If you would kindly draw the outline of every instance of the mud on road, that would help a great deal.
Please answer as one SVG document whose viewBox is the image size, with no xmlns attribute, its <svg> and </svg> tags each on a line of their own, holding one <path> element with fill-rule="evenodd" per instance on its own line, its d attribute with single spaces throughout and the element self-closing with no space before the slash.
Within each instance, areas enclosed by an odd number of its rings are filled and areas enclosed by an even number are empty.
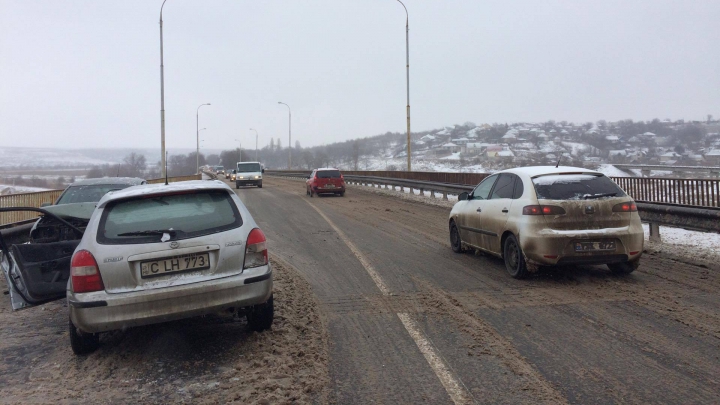
<svg viewBox="0 0 720 405">
<path fill-rule="evenodd" d="M 322 316 L 307 282 L 289 265 L 271 257 L 274 273 L 275 318 L 272 330 L 260 333 L 247 331 L 245 318 L 239 319 L 228 313 L 130 329 L 101 335 L 101 348 L 88 356 L 80 357 L 73 354 L 69 344 L 68 329 L 68 311 L 64 300 L 12 313 L 6 294 L 0 304 L 0 403 L 94 403 L 270 403 L 275 404 L 325 402 L 328 373 L 327 337 Z M 7 291 L 7 286 L 2 278 L 0 290 Z"/>
</svg>

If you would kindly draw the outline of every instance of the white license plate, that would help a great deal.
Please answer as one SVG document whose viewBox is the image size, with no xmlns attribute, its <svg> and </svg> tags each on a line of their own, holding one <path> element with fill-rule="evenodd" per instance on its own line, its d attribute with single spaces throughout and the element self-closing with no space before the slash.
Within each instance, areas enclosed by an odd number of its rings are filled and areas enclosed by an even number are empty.
<svg viewBox="0 0 720 405">
<path fill-rule="evenodd" d="M 335 185 L 333 184 L 328 184 L 324 187 L 329 188 L 335 188 Z"/>
<path fill-rule="evenodd" d="M 171 257 L 154 261 L 141 262 L 141 275 L 143 278 L 159 276 L 167 274 L 193 270 L 202 270 L 210 268 L 209 253 L 198 253 Z"/>
</svg>

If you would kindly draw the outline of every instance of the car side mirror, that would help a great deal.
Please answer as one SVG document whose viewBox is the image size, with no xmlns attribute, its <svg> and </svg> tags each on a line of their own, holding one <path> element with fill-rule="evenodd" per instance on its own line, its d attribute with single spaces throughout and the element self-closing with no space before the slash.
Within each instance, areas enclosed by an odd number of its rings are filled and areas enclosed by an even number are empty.
<svg viewBox="0 0 720 405">
<path fill-rule="evenodd" d="M 261 171 L 261 173 L 264 173 L 265 171 L 264 167 Z"/>
<path fill-rule="evenodd" d="M 47 207 L 52 205 L 52 203 L 44 202 L 46 203 L 42 203 L 40 207 L 42 208 Z"/>
<path fill-rule="evenodd" d="M 458 196 L 458 200 L 461 201 L 468 200 L 469 198 L 469 193 L 467 192 L 463 192 Z"/>
</svg>

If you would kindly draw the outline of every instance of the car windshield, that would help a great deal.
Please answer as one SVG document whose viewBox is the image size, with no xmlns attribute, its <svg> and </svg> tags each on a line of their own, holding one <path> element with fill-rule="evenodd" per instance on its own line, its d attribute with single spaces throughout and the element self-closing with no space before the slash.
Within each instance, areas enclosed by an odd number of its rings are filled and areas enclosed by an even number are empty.
<svg viewBox="0 0 720 405">
<path fill-rule="evenodd" d="M 238 173 L 249 172 L 260 172 L 261 168 L 259 163 L 240 163 L 237 165 L 237 169 Z"/>
<path fill-rule="evenodd" d="M 100 185 L 85 185 L 69 186 L 57 202 L 57 204 L 66 204 L 90 202 L 98 202 L 104 195 L 110 191 L 119 190 L 129 187 L 131 185 L 117 184 L 104 184 Z"/>
<path fill-rule="evenodd" d="M 121 200 L 108 204 L 101 217 L 97 240 L 100 244 L 124 244 L 160 242 L 166 232 L 172 240 L 186 239 L 233 229 L 242 226 L 242 218 L 236 206 L 227 192 L 219 190 L 165 195 Z"/>
<path fill-rule="evenodd" d="M 317 178 L 340 178 L 341 176 L 340 171 L 338 170 L 321 170 L 317 172 Z"/>
<path fill-rule="evenodd" d="M 532 179 L 537 195 L 537 199 L 560 200 L 577 200 L 592 199 L 614 197 L 620 197 L 626 195 L 614 182 L 604 175 L 584 174 L 562 174 L 560 175 L 550 175 L 537 177 Z"/>
</svg>

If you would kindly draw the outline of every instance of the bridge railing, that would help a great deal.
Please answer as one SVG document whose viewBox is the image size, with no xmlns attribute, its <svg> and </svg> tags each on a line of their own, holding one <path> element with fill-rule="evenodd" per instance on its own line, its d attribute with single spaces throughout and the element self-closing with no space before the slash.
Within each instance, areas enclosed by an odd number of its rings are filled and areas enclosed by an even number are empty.
<svg viewBox="0 0 720 405">
<path fill-rule="evenodd" d="M 4 195 L 0 196 L 0 208 L 17 207 L 33 207 L 38 208 L 45 203 L 53 204 L 64 190 L 50 190 L 48 191 Z M 35 212 L 29 212 L 23 211 L 21 212 L 6 212 L 0 213 L 0 225 L 26 221 L 37 218 L 39 214 Z"/>
<path fill-rule="evenodd" d="M 720 207 L 720 179 L 690 179 L 668 178 L 611 177 L 623 190 L 637 201 L 652 203 L 661 203 L 702 207 Z"/>
</svg>

